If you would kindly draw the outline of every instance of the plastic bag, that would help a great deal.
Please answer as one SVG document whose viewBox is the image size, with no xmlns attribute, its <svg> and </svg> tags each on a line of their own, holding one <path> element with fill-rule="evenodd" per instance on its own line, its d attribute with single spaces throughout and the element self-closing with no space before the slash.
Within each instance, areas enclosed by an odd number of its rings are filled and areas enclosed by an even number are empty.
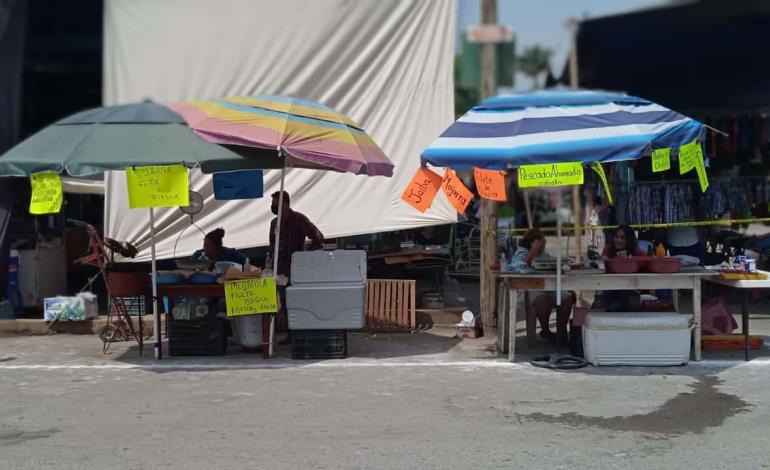
<svg viewBox="0 0 770 470">
<path fill-rule="evenodd" d="M 701 330 L 703 335 L 722 335 L 731 334 L 738 326 L 729 308 L 727 303 L 723 297 L 715 297 L 704 303 L 702 307 L 702 319 Z"/>
</svg>

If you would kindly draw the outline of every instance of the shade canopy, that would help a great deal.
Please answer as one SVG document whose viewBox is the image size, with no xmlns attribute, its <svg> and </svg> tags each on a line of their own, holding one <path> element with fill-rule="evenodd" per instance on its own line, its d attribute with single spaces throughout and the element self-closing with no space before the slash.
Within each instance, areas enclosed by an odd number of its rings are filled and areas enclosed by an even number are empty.
<svg viewBox="0 0 770 470">
<path fill-rule="evenodd" d="M 422 153 L 422 160 L 433 165 L 461 169 L 474 167 L 492 169 L 516 168 L 520 165 L 565 162 L 611 162 L 637 159 L 650 154 L 651 149 L 679 146 L 703 137 L 704 127 L 701 123 L 653 102 L 622 93 L 582 90 L 557 89 L 521 94 L 491 97 L 469 111 L 448 128 L 436 141 Z"/>
<path fill-rule="evenodd" d="M 96 108 L 80 112 L 63 119 L 45 128 L 18 144 L 0 157 L 0 176 L 24 176 L 35 172 L 52 171 L 78 177 L 87 177 L 109 170 L 120 170 L 130 166 L 145 166 L 183 164 L 190 167 L 198 166 L 206 173 L 258 168 L 281 168 L 281 163 L 275 151 L 240 147 L 226 147 L 214 144 L 202 139 L 189 128 L 181 116 L 161 105 L 148 101 L 131 104 Z"/>
</svg>

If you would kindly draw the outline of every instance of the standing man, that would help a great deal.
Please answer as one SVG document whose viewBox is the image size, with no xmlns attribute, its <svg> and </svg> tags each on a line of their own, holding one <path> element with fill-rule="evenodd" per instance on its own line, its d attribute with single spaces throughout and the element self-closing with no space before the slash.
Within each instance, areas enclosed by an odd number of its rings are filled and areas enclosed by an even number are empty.
<svg viewBox="0 0 770 470">
<path fill-rule="evenodd" d="M 285 275 L 291 281 L 291 261 L 293 253 L 300 251 L 304 251 L 306 239 L 311 239 L 310 250 L 316 250 L 321 249 L 324 238 L 319 229 L 304 215 L 290 209 L 290 195 L 284 190 L 283 195 L 283 206 L 277 265 L 277 275 Z M 279 287 L 282 307 L 276 318 L 276 329 L 280 332 L 288 332 L 288 324 L 285 307 L 285 287 Z M 277 217 L 271 221 L 269 237 L 271 253 L 275 251 L 275 233 Z M 280 192 L 272 193 L 271 211 L 277 215 L 279 211 Z M 278 343 L 285 343 L 286 339 Z"/>
</svg>

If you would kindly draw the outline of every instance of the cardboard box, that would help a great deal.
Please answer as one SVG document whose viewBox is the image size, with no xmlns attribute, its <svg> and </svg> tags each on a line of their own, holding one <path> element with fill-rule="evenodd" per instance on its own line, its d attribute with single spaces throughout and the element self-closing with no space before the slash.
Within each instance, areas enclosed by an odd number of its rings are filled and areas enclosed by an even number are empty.
<svg viewBox="0 0 770 470">
<path fill-rule="evenodd" d="M 64 296 L 53 297 L 44 299 L 44 320 L 49 321 L 82 321 L 97 316 L 98 312 L 97 298 L 95 294 L 89 292 L 85 292 L 72 297 Z"/>
</svg>

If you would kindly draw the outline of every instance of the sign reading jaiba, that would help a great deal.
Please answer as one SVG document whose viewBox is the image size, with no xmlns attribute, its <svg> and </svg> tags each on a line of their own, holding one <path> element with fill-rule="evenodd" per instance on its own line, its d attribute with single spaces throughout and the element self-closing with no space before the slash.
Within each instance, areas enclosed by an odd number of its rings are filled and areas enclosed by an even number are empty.
<svg viewBox="0 0 770 470">
<path fill-rule="evenodd" d="M 559 163 L 528 165 L 523 165 L 518 168 L 518 184 L 520 188 L 545 187 L 552 187 L 578 185 L 582 185 L 584 181 L 584 174 L 582 164 L 578 162 L 572 163 Z"/>
</svg>

